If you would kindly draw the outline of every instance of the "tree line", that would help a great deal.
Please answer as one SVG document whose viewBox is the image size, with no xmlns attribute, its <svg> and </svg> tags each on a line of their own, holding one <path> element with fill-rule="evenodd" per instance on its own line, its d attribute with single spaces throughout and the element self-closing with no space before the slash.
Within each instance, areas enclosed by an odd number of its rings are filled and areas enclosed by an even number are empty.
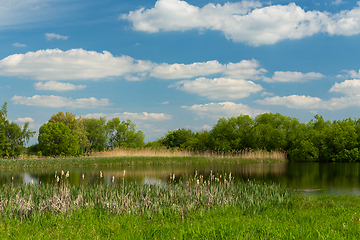
<svg viewBox="0 0 360 240">
<path fill-rule="evenodd" d="M 145 147 L 161 147 L 185 149 L 198 152 L 213 151 L 219 153 L 237 152 L 246 149 L 263 149 L 269 151 L 276 150 L 285 151 L 289 160 L 294 161 L 360 161 L 360 119 L 347 118 L 343 120 L 325 121 L 322 116 L 317 115 L 307 123 L 302 123 L 298 119 L 285 116 L 278 113 L 264 113 L 252 118 L 247 115 L 241 115 L 237 117 L 220 118 L 211 130 L 198 132 L 182 128 L 173 131 L 169 131 L 162 137 L 152 142 L 144 143 L 144 133 L 136 129 L 136 125 L 129 120 L 121 121 L 118 117 L 107 121 L 104 117 L 94 118 L 81 118 L 70 112 L 60 112 L 51 116 L 47 123 L 43 124 L 39 130 L 38 143 L 28 148 L 29 151 L 40 155 L 51 156 L 78 156 L 93 151 L 101 151 L 116 147 L 136 148 Z M 0 157 L 7 157 L 18 156 L 24 151 L 26 142 L 36 133 L 29 129 L 29 123 L 20 126 L 14 122 L 7 121 L 7 106 L 5 102 L 0 111 Z"/>
<path fill-rule="evenodd" d="M 163 137 L 149 144 L 153 146 L 165 146 L 169 148 L 182 148 L 200 152 L 209 151 L 214 151 L 220 153 L 236 152 L 246 149 L 263 149 L 268 151 L 277 150 L 285 151 L 289 160 L 294 161 L 360 161 L 360 119 L 349 119 L 330 121 L 325 121 L 322 116 L 315 115 L 313 119 L 307 123 L 302 123 L 298 119 L 285 116 L 278 113 L 264 113 L 252 118 L 247 115 L 241 115 L 237 117 L 224 118 L 220 118 L 210 131 L 194 132 L 188 129 L 179 129 L 174 131 L 170 131 Z"/>
</svg>

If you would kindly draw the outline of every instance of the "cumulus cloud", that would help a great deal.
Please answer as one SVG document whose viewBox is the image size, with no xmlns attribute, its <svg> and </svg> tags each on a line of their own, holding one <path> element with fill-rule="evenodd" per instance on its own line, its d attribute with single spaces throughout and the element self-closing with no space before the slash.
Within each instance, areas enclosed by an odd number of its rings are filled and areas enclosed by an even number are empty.
<svg viewBox="0 0 360 240">
<path fill-rule="evenodd" d="M 184 64 L 177 64 L 179 63 L 172 64 L 164 63 L 158 66 L 154 67 L 151 71 L 150 76 L 157 78 L 164 79 L 173 79 L 188 78 L 192 78 L 197 76 L 213 74 L 222 72 L 224 70 L 224 66 L 215 60 L 215 61 L 200 62 L 196 62 L 188 65 Z"/>
<path fill-rule="evenodd" d="M 354 70 L 343 70 L 344 74 L 341 74 L 336 77 L 341 77 L 341 78 L 345 77 L 356 78 L 360 78 L 360 69 L 358 72 Z"/>
<path fill-rule="evenodd" d="M 68 38 L 68 36 L 65 36 L 53 33 L 45 33 L 45 36 L 48 41 L 50 41 L 54 39 L 63 40 L 67 40 Z"/>
<path fill-rule="evenodd" d="M 320 73 L 310 72 L 309 73 L 293 72 L 288 71 L 286 72 L 280 71 L 276 71 L 273 76 L 272 78 L 264 78 L 263 80 L 267 82 L 306 82 L 310 80 L 314 80 L 319 79 L 324 77 L 325 76 Z"/>
<path fill-rule="evenodd" d="M 263 74 L 268 71 L 260 67 L 260 65 L 258 61 L 254 59 L 250 60 L 243 60 L 237 63 L 220 64 L 217 60 L 204 62 L 197 62 L 190 64 L 180 64 L 176 63 L 172 64 L 164 63 L 157 66 L 153 68 L 150 72 L 150 76 L 162 79 L 177 79 L 192 78 L 196 77 L 209 75 L 214 74 L 221 74 L 233 78 L 256 80 L 263 78 Z"/>
<path fill-rule="evenodd" d="M 63 107 L 74 108 L 95 108 L 104 107 L 110 105 L 109 100 L 105 98 L 97 99 L 93 97 L 87 98 L 83 98 L 75 99 L 58 96 L 50 95 L 51 96 L 43 95 L 35 95 L 31 97 L 18 96 L 16 95 L 11 98 L 11 100 L 14 104 L 18 104 L 30 106 L 44 107 L 57 108 Z"/>
<path fill-rule="evenodd" d="M 81 49 L 72 49 L 67 51 L 63 51 L 58 49 L 48 49 L 34 52 L 28 52 L 24 54 L 14 54 L 0 60 L 0 75 L 7 76 L 13 76 L 36 79 L 37 80 L 65 80 L 88 79 L 99 79 L 114 76 L 123 76 L 134 73 L 140 75 L 145 71 L 149 70 L 153 65 L 150 61 L 135 60 L 128 56 L 115 57 L 110 52 L 104 51 L 100 53 L 93 51 L 88 51 Z"/>
<path fill-rule="evenodd" d="M 292 95 L 290 96 L 286 96 L 282 97 L 276 96 L 272 97 L 268 97 L 262 100 L 256 100 L 257 103 L 264 105 L 280 105 L 285 106 L 289 108 L 302 109 L 326 109 L 333 110 L 342 109 L 350 107 L 360 106 L 360 95 L 353 95 L 337 98 L 332 98 L 329 100 L 325 101 L 319 98 L 315 97 L 307 96 Z"/>
<path fill-rule="evenodd" d="M 218 119 L 222 117 L 229 117 L 241 115 L 241 114 L 246 115 L 253 117 L 259 114 L 266 112 L 266 111 L 261 110 L 257 109 L 254 109 L 246 105 L 242 104 L 241 103 L 237 104 L 233 102 L 225 101 L 227 102 L 214 103 L 200 104 L 196 104 L 192 106 L 188 107 L 189 106 L 182 106 L 182 108 L 185 108 L 190 110 L 200 117 L 201 118 L 207 118 Z"/>
<path fill-rule="evenodd" d="M 346 80 L 343 82 L 339 83 L 335 83 L 329 91 L 330 92 L 338 92 L 343 93 L 347 95 L 356 95 L 360 93 L 360 79 L 354 79 L 352 80 Z"/>
<path fill-rule="evenodd" d="M 212 79 L 204 78 L 199 78 L 192 81 L 187 80 L 185 81 L 181 81 L 175 84 L 169 86 L 172 87 L 177 86 L 177 89 L 184 91 L 188 93 L 192 93 L 197 94 L 201 96 L 205 96 L 209 99 L 218 100 L 223 100 L 238 99 L 248 97 L 251 93 L 255 93 L 260 91 L 264 89 L 260 85 L 253 82 L 240 79 L 222 78 L 216 78 Z"/>
<path fill-rule="evenodd" d="M 120 120 L 124 119 L 139 120 L 144 120 L 161 121 L 168 120 L 172 119 L 172 116 L 164 113 L 146 113 L 148 112 L 136 113 L 125 112 L 121 113 L 113 113 L 109 114 L 99 113 L 88 114 L 83 116 L 85 118 L 94 118 L 105 117 L 108 119 L 116 118 L 117 116 Z"/>
<path fill-rule="evenodd" d="M 0 60 L 0 75 L 7 76 L 13 76 L 45 81 L 88 79 L 98 79 L 112 77 L 122 77 L 129 81 L 138 81 L 153 77 L 161 79 L 177 79 L 192 78 L 214 74 L 217 74 L 232 78 L 252 80 L 262 79 L 266 70 L 262 68 L 257 60 L 245 60 L 235 63 L 222 64 L 217 61 L 197 62 L 189 64 L 182 64 L 178 63 L 170 64 L 167 63 L 157 64 L 150 61 L 136 60 L 128 56 L 123 56 L 117 57 L 106 51 L 100 53 L 93 51 L 88 51 L 81 49 L 72 49 L 67 51 L 63 51 L 58 49 L 49 49 L 33 52 L 28 52 L 24 54 L 14 54 Z"/>
<path fill-rule="evenodd" d="M 11 46 L 18 47 L 26 47 L 26 45 L 25 44 L 17 43 L 18 42 L 15 43 Z"/>
<path fill-rule="evenodd" d="M 134 30 L 152 33 L 163 31 L 184 31 L 193 29 L 197 29 L 201 30 L 206 29 L 220 31 L 229 39 L 238 42 L 242 42 L 255 46 L 267 44 L 273 44 L 284 39 L 299 39 L 319 33 L 326 33 L 330 35 L 343 35 L 348 36 L 355 35 L 360 33 L 360 8 L 357 6 L 350 10 L 345 10 L 335 14 L 317 11 L 306 11 L 294 3 L 290 3 L 287 5 L 274 5 L 263 7 L 261 3 L 257 1 L 244 1 L 236 3 L 226 3 L 223 5 L 210 3 L 201 8 L 180 0 L 158 0 L 153 8 L 149 9 L 140 8 L 127 14 L 123 14 L 120 18 L 131 22 Z"/>
<path fill-rule="evenodd" d="M 35 89 L 38 90 L 47 90 L 60 91 L 79 90 L 86 88 L 86 85 L 76 85 L 68 83 L 64 83 L 55 81 L 50 81 L 46 82 L 38 82 L 34 84 Z"/>
<path fill-rule="evenodd" d="M 24 118 L 19 118 L 16 120 L 15 121 L 15 122 L 19 123 L 23 123 L 28 122 L 30 123 L 35 121 L 30 117 L 26 117 Z"/>
</svg>

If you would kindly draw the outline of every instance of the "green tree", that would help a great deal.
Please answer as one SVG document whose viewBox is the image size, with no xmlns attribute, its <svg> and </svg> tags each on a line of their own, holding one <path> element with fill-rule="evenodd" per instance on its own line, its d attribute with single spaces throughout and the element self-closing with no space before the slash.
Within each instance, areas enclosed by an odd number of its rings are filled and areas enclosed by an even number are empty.
<svg viewBox="0 0 360 240">
<path fill-rule="evenodd" d="M 97 151 L 101 151 L 107 148 L 108 146 L 108 139 L 106 125 L 106 118 L 101 117 L 97 119 L 95 118 L 84 118 L 83 120 L 83 124 L 85 128 L 87 134 L 87 138 L 89 142 L 89 150 Z"/>
<path fill-rule="evenodd" d="M 10 122 L 7 118 L 7 103 L 5 102 L 2 107 L 0 111 L 0 156 L 4 157 L 7 156 L 16 156 L 20 155 L 22 151 L 25 147 L 24 146 L 35 133 L 34 131 L 29 130 L 29 124 L 27 121 L 22 127 L 14 122 Z"/>
<path fill-rule="evenodd" d="M 172 131 L 168 131 L 168 133 L 163 137 L 161 141 L 163 146 L 165 146 L 168 148 L 187 148 L 188 146 L 188 140 L 196 135 L 189 129 L 179 128 L 181 129 L 179 129 Z"/>
<path fill-rule="evenodd" d="M 133 123 L 129 119 L 125 121 L 120 121 L 118 117 L 116 118 L 112 118 L 114 119 L 108 121 L 106 125 L 109 142 L 109 147 L 142 147 L 145 145 L 144 140 L 144 135 L 142 131 L 138 130 L 138 132 L 135 128 L 137 126 Z"/>
<path fill-rule="evenodd" d="M 78 136 L 79 146 L 81 152 L 85 152 L 90 147 L 90 143 L 87 137 L 87 133 L 85 128 L 83 119 L 80 117 L 77 119 L 75 114 L 68 112 L 67 111 L 65 115 L 63 112 L 59 112 L 56 114 L 52 115 L 48 122 L 53 123 L 60 122 L 64 124 L 70 128 L 71 132 L 71 134 L 75 135 L 76 134 Z"/>
<path fill-rule="evenodd" d="M 79 154 L 79 146 L 78 137 L 76 134 L 72 134 L 70 128 L 61 122 L 51 122 L 44 124 L 40 127 L 39 131 L 38 142 L 38 148 L 42 153 L 43 155 L 48 156 L 75 156 Z"/>
<path fill-rule="evenodd" d="M 214 150 L 217 150 L 225 152 L 232 151 L 236 151 L 242 149 L 248 148 L 250 144 L 249 134 L 253 126 L 254 122 L 248 115 L 241 115 L 237 117 L 225 118 L 220 118 L 216 124 L 211 131 L 212 136 L 214 140 Z"/>
</svg>

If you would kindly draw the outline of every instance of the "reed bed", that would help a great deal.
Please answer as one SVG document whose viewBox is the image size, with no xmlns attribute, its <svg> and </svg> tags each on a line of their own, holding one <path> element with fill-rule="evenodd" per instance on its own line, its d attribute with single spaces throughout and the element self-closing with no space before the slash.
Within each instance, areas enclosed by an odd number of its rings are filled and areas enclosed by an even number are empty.
<svg viewBox="0 0 360 240">
<path fill-rule="evenodd" d="M 108 213 L 122 215 L 127 214 L 144 215 L 150 217 L 155 213 L 163 215 L 176 214 L 185 217 L 189 213 L 201 213 L 215 207 L 230 206 L 236 206 L 244 210 L 249 208 L 260 209 L 270 205 L 279 205 L 288 202 L 289 194 L 287 190 L 275 184 L 270 184 L 252 181 L 234 182 L 231 173 L 220 176 L 216 176 L 211 173 L 206 181 L 203 176 L 196 176 L 184 182 L 171 174 L 166 184 L 152 185 L 145 185 L 134 183 L 125 183 L 124 178 L 120 179 L 112 178 L 112 183 L 108 185 L 90 185 L 72 186 L 66 183 L 69 172 L 61 174 L 55 175 L 54 184 L 30 184 L 17 186 L 5 185 L 0 189 L 0 212 L 1 218 L 17 218 L 21 220 L 30 217 L 37 217 L 47 213 L 69 213 L 81 209 L 97 209 Z M 101 171 L 98 176 L 103 177 Z"/>
<path fill-rule="evenodd" d="M 286 160 L 287 158 L 286 152 L 282 151 L 270 151 L 255 149 L 257 150 L 250 149 L 246 149 L 237 151 L 233 151 L 223 152 L 219 149 L 219 151 L 211 151 L 209 150 L 201 152 L 197 151 L 180 149 L 167 149 L 166 147 L 152 148 L 126 148 L 120 147 L 106 150 L 99 152 L 87 153 L 88 156 L 95 157 L 126 157 L 130 156 L 132 157 L 136 156 L 141 157 L 205 157 L 236 158 L 259 159 L 281 159 Z"/>
</svg>

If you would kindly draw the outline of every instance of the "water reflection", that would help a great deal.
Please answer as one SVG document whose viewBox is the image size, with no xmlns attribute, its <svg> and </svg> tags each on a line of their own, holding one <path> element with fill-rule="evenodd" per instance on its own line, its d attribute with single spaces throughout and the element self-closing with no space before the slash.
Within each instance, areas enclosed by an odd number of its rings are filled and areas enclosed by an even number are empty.
<svg viewBox="0 0 360 240">
<path fill-rule="evenodd" d="M 76 185 L 83 184 L 111 184 L 114 180 L 114 184 L 125 184 L 129 182 L 166 186 L 170 179 L 170 174 L 175 174 L 176 181 L 182 180 L 185 181 L 196 174 L 203 175 L 206 181 L 212 170 L 214 175 L 223 175 L 231 172 L 236 181 L 240 181 L 250 179 L 279 183 L 288 188 L 308 195 L 321 194 L 351 194 L 360 195 L 360 163 L 262 163 L 240 164 L 218 164 L 172 165 L 148 166 L 97 167 L 56 169 L 5 170 L 0 170 L 0 184 L 26 184 L 48 183 L 52 184 L 56 182 L 56 175 L 60 177 L 61 181 L 64 181 L 66 172 L 69 171 L 69 177 L 65 180 L 70 184 Z M 64 171 L 63 175 L 60 174 Z"/>
</svg>

